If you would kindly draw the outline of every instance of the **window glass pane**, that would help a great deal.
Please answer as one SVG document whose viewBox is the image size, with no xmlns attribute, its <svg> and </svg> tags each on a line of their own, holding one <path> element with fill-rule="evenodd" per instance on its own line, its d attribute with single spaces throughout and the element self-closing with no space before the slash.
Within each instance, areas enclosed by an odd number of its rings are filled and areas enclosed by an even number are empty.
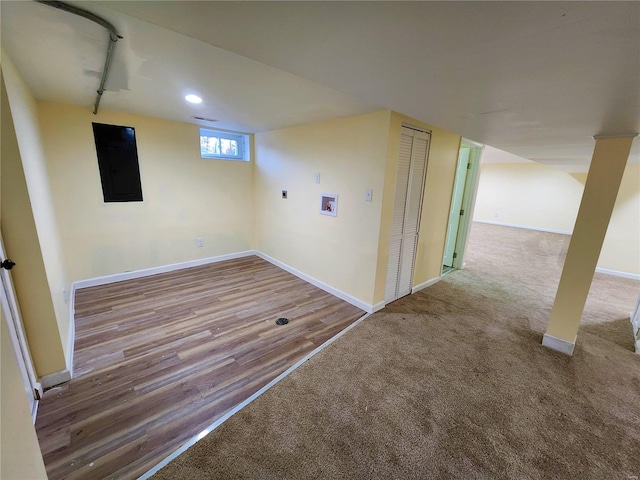
<svg viewBox="0 0 640 480">
<path fill-rule="evenodd" d="M 223 155 L 238 156 L 238 150 L 237 141 L 225 138 L 220 138 L 221 146 L 221 152 Z"/>
<path fill-rule="evenodd" d="M 249 136 L 245 134 L 238 134 L 231 132 L 224 132 L 200 128 L 200 146 L 202 158 L 216 158 L 228 160 L 237 160 L 250 161 L 248 147 Z"/>
<path fill-rule="evenodd" d="M 218 137 L 208 136 L 201 136 L 201 155 L 220 155 L 220 143 Z"/>
</svg>

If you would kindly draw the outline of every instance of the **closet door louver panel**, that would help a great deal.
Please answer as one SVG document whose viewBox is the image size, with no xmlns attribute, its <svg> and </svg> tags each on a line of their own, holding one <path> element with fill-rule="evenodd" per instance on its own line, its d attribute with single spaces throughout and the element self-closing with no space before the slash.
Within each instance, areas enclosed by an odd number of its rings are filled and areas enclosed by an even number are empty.
<svg viewBox="0 0 640 480">
<path fill-rule="evenodd" d="M 396 191 L 395 190 L 394 206 L 391 235 L 402 235 L 404 227 L 405 209 L 411 164 L 413 137 L 402 133 L 400 141 L 400 152 L 397 170 Z"/>
<path fill-rule="evenodd" d="M 404 229 L 402 243 L 398 289 L 398 298 L 411 293 L 415 257 L 418 240 L 420 208 L 422 203 L 424 177 L 426 165 L 428 148 L 428 135 L 416 132 L 413 141 L 409 182 L 405 211 Z"/>
<path fill-rule="evenodd" d="M 408 189 L 407 200 L 405 210 L 405 218 L 403 234 L 419 233 L 419 221 L 420 207 L 422 202 L 423 184 L 428 147 L 428 137 L 425 138 L 416 136 L 413 142 L 409 180 L 410 181 Z"/>
<path fill-rule="evenodd" d="M 397 292 L 401 255 L 402 240 L 405 216 L 405 209 L 411 164 L 411 157 L 413 138 L 413 132 L 406 134 L 403 132 L 400 139 L 400 150 L 397 171 L 396 187 L 394 199 L 394 207 L 392 221 L 387 274 L 385 292 L 385 303 L 390 302 L 398 298 Z"/>
<path fill-rule="evenodd" d="M 420 214 L 430 135 L 426 133 L 417 131 L 403 127 L 401 132 L 396 184 L 389 251 L 388 268 L 385 289 L 385 303 L 389 303 L 398 298 L 411 293 L 414 261 L 418 238 Z"/>
<path fill-rule="evenodd" d="M 398 292 L 397 299 L 411 293 L 413 270 L 413 263 L 417 242 L 417 235 L 413 234 L 404 236 L 402 240 L 402 247 L 398 283 Z"/>
<path fill-rule="evenodd" d="M 389 256 L 385 290 L 385 303 L 389 303 L 398 298 L 397 291 L 400 261 L 402 240 L 402 236 L 392 237 L 389 248 Z"/>
</svg>

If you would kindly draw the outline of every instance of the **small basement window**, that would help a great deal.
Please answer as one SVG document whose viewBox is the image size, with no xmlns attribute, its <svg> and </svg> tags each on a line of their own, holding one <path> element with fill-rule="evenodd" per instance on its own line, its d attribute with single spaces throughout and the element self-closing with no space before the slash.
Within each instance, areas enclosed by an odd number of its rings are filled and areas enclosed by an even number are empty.
<svg viewBox="0 0 640 480">
<path fill-rule="evenodd" d="M 250 161 L 250 152 L 249 135 L 237 133 L 200 128 L 200 143 L 201 157 L 205 158 L 246 161 Z"/>
<path fill-rule="evenodd" d="M 103 194 L 104 202 L 120 202 L 143 201 L 136 141 L 134 127 L 121 126 L 93 123 L 93 128 Z"/>
</svg>

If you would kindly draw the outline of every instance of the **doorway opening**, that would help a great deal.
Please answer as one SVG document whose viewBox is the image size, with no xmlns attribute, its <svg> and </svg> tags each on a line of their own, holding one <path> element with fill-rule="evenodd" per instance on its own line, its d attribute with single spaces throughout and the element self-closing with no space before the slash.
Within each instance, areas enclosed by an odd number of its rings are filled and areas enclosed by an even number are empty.
<svg viewBox="0 0 640 480">
<path fill-rule="evenodd" d="M 466 139 L 462 139 L 458 157 L 458 161 L 452 196 L 445 248 L 443 259 L 443 275 L 464 267 L 464 255 L 468 241 L 469 231 L 471 226 L 479 176 L 479 167 L 483 149 L 483 145 Z"/>
</svg>

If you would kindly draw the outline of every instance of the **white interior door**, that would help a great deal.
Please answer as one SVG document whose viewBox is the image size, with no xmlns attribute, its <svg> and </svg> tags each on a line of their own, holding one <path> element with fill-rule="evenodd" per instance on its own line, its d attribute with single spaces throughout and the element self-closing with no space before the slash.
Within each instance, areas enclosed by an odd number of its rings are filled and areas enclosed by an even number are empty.
<svg viewBox="0 0 640 480">
<path fill-rule="evenodd" d="M 457 169 L 452 197 L 447 234 L 447 239 L 443 261 L 443 265 L 452 267 L 453 263 L 460 220 L 462 213 L 462 206 L 469 161 L 470 148 L 464 146 L 460 149 Z"/>
<path fill-rule="evenodd" d="M 411 293 L 415 255 L 418 242 L 420 216 L 430 137 L 430 134 L 403 127 L 401 131 L 400 146 L 391 233 L 388 266 L 385 293 L 385 303 L 389 303 L 394 300 Z"/>
<path fill-rule="evenodd" d="M 37 403 L 42 393 L 42 388 L 37 379 L 26 340 L 23 327 L 10 273 L 6 268 L 0 268 L 0 291 L 2 312 L 5 319 L 23 381 L 26 394 L 29 402 L 34 423 L 37 410 Z M 7 260 L 1 235 L 0 236 L 0 262 Z"/>
</svg>

